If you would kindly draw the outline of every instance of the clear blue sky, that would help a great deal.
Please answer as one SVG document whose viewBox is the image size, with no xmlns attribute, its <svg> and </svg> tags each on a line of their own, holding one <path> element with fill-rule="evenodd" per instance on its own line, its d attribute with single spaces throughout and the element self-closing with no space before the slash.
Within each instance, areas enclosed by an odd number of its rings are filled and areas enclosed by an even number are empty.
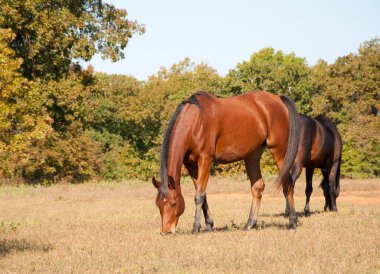
<svg viewBox="0 0 380 274">
<path fill-rule="evenodd" d="M 135 20 L 146 26 L 146 33 L 140 36 L 136 35 L 130 41 L 125 51 L 126 59 L 114 63 L 102 60 L 97 56 L 92 59 L 90 63 L 94 66 L 96 71 L 131 75 L 141 80 L 146 79 L 148 75 L 156 74 L 160 67 L 169 67 L 188 56 L 195 63 L 204 62 L 214 68 L 223 76 L 240 62 L 244 60 L 248 60 L 251 54 L 265 47 L 272 47 L 276 50 L 281 50 L 287 53 L 293 52 L 298 56 L 305 58 L 310 65 L 315 64 L 319 58 L 331 63 L 338 57 L 352 52 L 356 52 L 361 43 L 375 37 L 380 37 L 380 0 L 374 0 L 276 0 L 259 1 L 239 0 L 230 1 L 220 0 L 194 0 L 190 1 L 172 0 L 151 1 L 145 0 L 106 0 L 119 8 L 125 9 L 129 12 L 128 18 Z"/>
</svg>

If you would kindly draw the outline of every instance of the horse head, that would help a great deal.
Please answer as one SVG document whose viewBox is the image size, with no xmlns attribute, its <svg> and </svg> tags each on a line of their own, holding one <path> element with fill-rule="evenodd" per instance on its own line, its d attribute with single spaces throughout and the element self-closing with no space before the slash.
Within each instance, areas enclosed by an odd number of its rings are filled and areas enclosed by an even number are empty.
<svg viewBox="0 0 380 274">
<path fill-rule="evenodd" d="M 175 233 L 176 227 L 178 223 L 179 218 L 183 213 L 185 208 L 185 204 L 184 199 L 179 186 L 176 187 L 173 177 L 169 176 L 169 178 L 167 187 L 153 177 L 152 180 L 153 185 L 158 191 L 155 202 L 160 212 L 162 224 L 161 231 L 162 234 Z"/>
</svg>

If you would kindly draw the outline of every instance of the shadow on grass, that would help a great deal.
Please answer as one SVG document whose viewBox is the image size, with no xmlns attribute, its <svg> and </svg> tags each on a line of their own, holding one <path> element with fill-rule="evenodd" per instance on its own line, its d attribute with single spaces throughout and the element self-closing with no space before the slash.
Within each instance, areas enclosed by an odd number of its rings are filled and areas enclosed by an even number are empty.
<svg viewBox="0 0 380 274">
<path fill-rule="evenodd" d="M 296 212 L 296 216 L 299 217 L 306 217 L 306 218 L 313 215 L 317 215 L 321 214 L 326 213 L 325 211 L 317 210 L 315 211 L 311 211 L 309 214 L 309 216 L 306 216 L 303 211 L 301 212 Z M 259 217 L 282 217 L 287 218 L 290 216 L 284 212 L 283 213 L 267 214 L 259 214 Z"/>
<path fill-rule="evenodd" d="M 218 227 L 215 227 L 211 230 L 207 230 L 201 229 L 199 233 L 197 234 L 204 234 L 222 232 L 228 232 L 245 231 L 247 232 L 252 231 L 273 228 L 273 227 L 282 230 L 289 230 L 289 226 L 290 225 L 281 223 L 273 222 L 263 222 L 262 220 L 262 222 L 249 230 L 245 230 L 244 228 L 245 224 L 244 223 L 238 224 L 233 223 Z M 175 235 L 196 235 L 190 230 L 180 230 L 175 233 Z"/>
<path fill-rule="evenodd" d="M 274 217 L 279 218 L 277 217 L 289 218 L 288 214 L 282 213 L 277 213 L 273 214 L 259 214 L 259 223 L 254 227 L 246 231 L 256 230 L 260 230 L 272 228 L 276 228 L 282 230 L 289 230 L 289 224 L 286 224 L 278 222 L 268 222 L 260 221 L 260 217 Z M 236 224 L 232 219 L 230 223 L 223 226 L 218 227 L 214 227 L 211 231 L 206 231 L 202 228 L 199 234 L 204 234 L 216 232 L 226 232 L 241 231 L 245 231 L 244 229 L 245 223 Z M 325 211 L 317 210 L 315 211 L 311 211 L 309 216 L 308 216 L 305 216 L 304 212 L 296 212 L 297 218 L 307 218 L 313 215 L 317 215 L 326 213 Z M 189 235 L 193 234 L 191 230 L 178 230 L 174 235 Z M 298 226 L 299 227 L 303 226 L 299 221 Z"/>
<path fill-rule="evenodd" d="M 3 239 L 4 240 L 0 240 L 0 258 L 5 257 L 8 253 L 15 252 L 22 252 L 30 250 L 32 251 L 36 251 L 47 252 L 53 249 L 52 245 L 43 243 L 41 244 L 31 243 L 24 239 L 19 240 L 15 239 L 11 240 L 7 240 Z"/>
<path fill-rule="evenodd" d="M 214 227 L 211 231 L 206 231 L 203 229 L 201 229 L 200 234 L 203 234 L 215 232 L 224 232 L 241 231 L 245 231 L 244 229 L 245 223 L 236 224 L 232 219 L 230 223 L 223 226 L 218 227 Z M 276 228 L 282 230 L 289 230 L 289 224 L 286 224 L 278 222 L 264 222 L 259 220 L 259 223 L 254 227 L 247 231 L 254 230 L 260 230 L 272 228 Z M 296 212 L 297 218 L 307 218 L 313 215 L 317 215 L 326 213 L 325 211 L 317 210 L 310 212 L 309 216 L 305 216 L 304 212 Z M 277 217 L 289 218 L 288 214 L 282 213 L 278 213 L 274 214 L 260 214 L 259 217 L 273 217 L 279 218 Z M 191 230 L 181 230 L 176 232 L 176 235 L 188 235 L 193 234 Z M 300 223 L 298 223 L 298 227 L 301 227 L 303 225 Z"/>
<path fill-rule="evenodd" d="M 261 223 L 257 225 L 249 230 L 245 230 L 244 227 L 245 224 L 227 224 L 223 226 L 217 227 L 215 227 L 211 230 L 205 231 L 207 230 L 201 229 L 201 230 L 198 234 L 218 233 L 219 232 L 230 232 L 245 231 L 247 232 L 252 231 L 256 231 L 260 230 L 267 229 L 274 227 L 281 230 L 288 230 L 290 225 L 286 224 L 274 222 L 267 223 L 263 222 L 262 222 Z M 175 235 L 196 235 L 190 230 L 180 230 L 175 233 Z"/>
<path fill-rule="evenodd" d="M 230 227 L 232 226 L 226 225 L 221 227 L 217 227 L 213 229 L 213 231 L 218 232 L 224 232 L 241 231 L 245 231 L 249 232 L 250 231 L 261 230 L 265 229 L 274 228 L 272 227 L 282 230 L 288 230 L 290 225 L 281 223 L 273 222 L 261 222 L 261 223 L 256 225 L 256 226 L 248 230 L 245 230 L 243 224 L 235 227 Z"/>
</svg>

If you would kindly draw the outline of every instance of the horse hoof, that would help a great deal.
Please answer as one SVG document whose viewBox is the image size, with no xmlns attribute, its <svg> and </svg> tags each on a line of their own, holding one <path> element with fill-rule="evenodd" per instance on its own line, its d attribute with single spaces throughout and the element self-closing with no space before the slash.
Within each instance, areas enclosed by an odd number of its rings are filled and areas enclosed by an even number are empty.
<svg viewBox="0 0 380 274">
<path fill-rule="evenodd" d="M 292 220 L 289 224 L 289 229 L 292 230 L 296 229 L 297 225 L 297 222 L 293 221 Z"/>
<path fill-rule="evenodd" d="M 200 231 L 200 227 L 194 227 L 192 231 L 193 234 L 198 234 Z"/>
<path fill-rule="evenodd" d="M 244 226 L 243 230 L 248 231 L 255 227 L 256 226 L 256 222 L 252 223 L 248 223 Z"/>
<path fill-rule="evenodd" d="M 310 211 L 306 210 L 305 209 L 304 214 L 307 218 L 308 217 L 310 216 Z"/>
<path fill-rule="evenodd" d="M 213 224 L 206 224 L 206 226 L 204 230 L 206 232 L 211 232 L 213 229 Z"/>
<path fill-rule="evenodd" d="M 243 228 L 244 231 L 249 231 L 252 227 L 253 226 L 245 225 Z"/>
</svg>

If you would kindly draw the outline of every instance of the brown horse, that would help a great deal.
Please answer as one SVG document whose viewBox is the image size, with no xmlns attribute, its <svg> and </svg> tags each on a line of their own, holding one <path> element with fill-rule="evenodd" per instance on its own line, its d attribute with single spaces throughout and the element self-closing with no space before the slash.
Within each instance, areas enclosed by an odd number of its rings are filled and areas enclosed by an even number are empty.
<svg viewBox="0 0 380 274">
<path fill-rule="evenodd" d="M 312 179 L 315 168 L 321 169 L 323 177 L 321 185 L 324 193 L 325 201 L 325 205 L 324 210 L 337 211 L 336 199 L 339 195 L 340 187 L 340 169 L 342 149 L 342 139 L 336 127 L 332 121 L 323 115 L 320 115 L 314 118 L 304 115 L 300 115 L 300 137 L 298 153 L 291 172 L 294 182 L 299 176 L 304 166 L 306 169 L 306 204 L 304 210 L 306 216 L 310 215 L 309 203 L 311 194 L 313 190 L 312 183 Z M 285 211 L 289 212 L 288 202 Z"/>
<path fill-rule="evenodd" d="M 194 183 L 195 189 L 195 202 L 196 208 L 193 232 L 199 232 L 201 225 L 201 210 L 203 210 L 206 224 L 206 231 L 212 229 L 213 223 L 206 196 L 206 187 L 212 162 L 222 163 L 229 163 L 244 160 L 250 181 L 253 198 L 250 214 L 245 228 L 249 229 L 256 225 L 264 184 L 260 169 L 260 159 L 266 145 L 271 152 L 280 171 L 278 178 L 275 182 L 277 186 L 282 186 L 290 207 L 290 228 L 296 228 L 296 217 L 294 208 L 293 189 L 293 182 L 290 176 L 290 171 L 297 153 L 299 136 L 299 117 L 293 102 L 285 96 L 279 96 L 261 91 L 255 91 L 228 98 L 220 99 L 203 92 L 194 93 L 190 98 L 179 105 L 171 119 L 164 135 L 160 158 L 160 174 L 162 183 L 153 177 L 153 184 L 158 190 L 156 204 L 160 211 L 162 223 L 161 233 L 175 232 L 179 217 L 184 211 L 185 205 L 180 185 L 180 179 L 182 163 L 186 167 Z"/>
</svg>

